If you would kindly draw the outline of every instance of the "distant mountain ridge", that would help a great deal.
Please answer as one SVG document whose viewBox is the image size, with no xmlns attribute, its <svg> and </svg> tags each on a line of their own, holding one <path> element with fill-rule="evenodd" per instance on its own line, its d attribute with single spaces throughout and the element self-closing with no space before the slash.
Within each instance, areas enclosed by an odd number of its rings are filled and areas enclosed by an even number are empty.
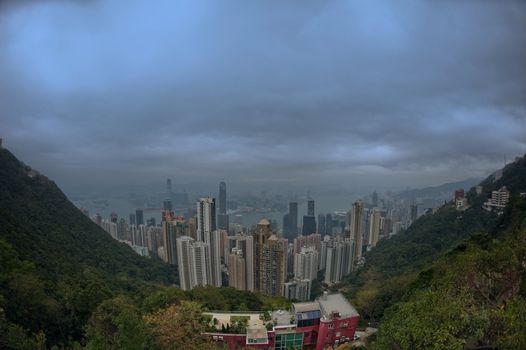
<svg viewBox="0 0 526 350">
<path fill-rule="evenodd" d="M 409 199 L 425 198 L 429 197 L 434 198 L 442 196 L 447 196 L 451 197 L 453 192 L 457 189 L 463 189 L 467 192 L 470 188 L 478 184 L 482 179 L 470 178 L 465 180 L 455 182 L 447 183 L 440 185 L 436 186 L 432 186 L 419 189 L 411 189 L 402 191 L 398 193 L 398 197 Z"/>
</svg>

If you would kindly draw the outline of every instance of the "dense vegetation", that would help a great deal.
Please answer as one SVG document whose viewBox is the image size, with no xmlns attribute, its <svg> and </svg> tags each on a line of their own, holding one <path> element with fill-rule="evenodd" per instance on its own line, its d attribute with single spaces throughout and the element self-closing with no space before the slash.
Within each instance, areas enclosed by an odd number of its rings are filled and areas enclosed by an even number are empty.
<svg viewBox="0 0 526 350">
<path fill-rule="evenodd" d="M 20 162 L 8 150 L 0 149 L 0 349 L 34 349 L 50 347 L 126 348 L 135 344 L 140 348 L 158 348 L 158 335 L 153 330 L 156 319 L 153 315 L 171 307 L 194 308 L 236 310 L 263 310 L 283 305 L 284 301 L 228 288 L 200 288 L 188 293 L 169 286 L 176 282 L 176 273 L 173 267 L 155 258 L 144 258 L 137 255 L 127 246 L 116 241 L 84 215 L 69 201 L 54 183 Z M 106 337 L 112 342 L 103 346 L 98 343 Z M 180 304 L 184 300 L 194 304 Z"/>
<path fill-rule="evenodd" d="M 341 286 L 349 295 L 366 321 L 375 324 L 381 319 L 378 339 L 374 344 L 374 349 L 459 349 L 486 346 L 504 349 L 515 349 L 526 348 L 526 202 L 517 195 L 526 191 L 526 158 L 521 158 L 504 169 L 502 178 L 496 179 L 492 176 L 482 182 L 482 194 L 478 196 L 473 188 L 468 194 L 470 206 L 465 212 L 457 212 L 451 203 L 445 204 L 436 214 L 423 216 L 406 231 L 380 244 L 366 255 L 367 265 L 347 281 L 347 285 Z M 505 213 L 501 216 L 484 211 L 481 206 L 494 190 L 506 185 L 513 195 Z"/>
</svg>

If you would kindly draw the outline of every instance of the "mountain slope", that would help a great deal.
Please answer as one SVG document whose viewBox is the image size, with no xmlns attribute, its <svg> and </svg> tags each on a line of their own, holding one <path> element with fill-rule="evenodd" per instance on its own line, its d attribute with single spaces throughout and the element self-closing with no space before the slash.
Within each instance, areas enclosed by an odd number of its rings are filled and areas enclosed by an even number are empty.
<svg viewBox="0 0 526 350">
<path fill-rule="evenodd" d="M 138 297 L 151 290 L 155 290 L 157 284 L 174 284 L 176 274 L 173 268 L 157 259 L 149 259 L 138 256 L 129 247 L 114 240 L 73 205 L 53 182 L 21 163 L 8 150 L 0 149 L 0 263 L 0 341 L 4 330 L 19 326 L 34 333 L 43 330 L 51 344 L 67 343 L 69 338 L 78 339 L 82 333 L 82 328 L 94 308 L 103 300 L 118 293 L 127 293 L 133 297 Z"/>
<path fill-rule="evenodd" d="M 454 249 L 440 258 L 419 274 L 417 279 L 406 292 L 402 301 L 387 309 L 380 325 L 377 341 L 372 344 L 372 349 L 418 349 L 422 348 L 445 349 L 526 349 L 526 199 L 515 195 L 510 201 L 504 214 L 498 218 L 494 229 L 476 234 Z"/>
<path fill-rule="evenodd" d="M 474 188 L 469 191 L 467 195 L 470 205 L 468 209 L 461 213 L 456 211 L 452 202 L 443 206 L 434 214 L 422 216 L 406 230 L 388 240 L 382 241 L 372 250 L 365 254 L 366 262 L 365 267 L 351 276 L 340 288 L 346 291 L 357 307 L 364 319 L 374 323 L 381 319 L 386 308 L 403 299 L 408 290 L 410 285 L 416 281 L 421 270 L 427 268 L 436 260 L 478 232 L 492 232 L 498 229 L 503 220 L 493 213 L 489 213 L 482 209 L 482 203 L 487 200 L 492 191 L 506 185 L 511 192 L 515 194 L 526 191 L 526 158 L 520 158 L 503 169 L 501 178 L 496 181 L 493 175 L 489 177 L 481 183 L 482 193 L 478 196 Z"/>
</svg>

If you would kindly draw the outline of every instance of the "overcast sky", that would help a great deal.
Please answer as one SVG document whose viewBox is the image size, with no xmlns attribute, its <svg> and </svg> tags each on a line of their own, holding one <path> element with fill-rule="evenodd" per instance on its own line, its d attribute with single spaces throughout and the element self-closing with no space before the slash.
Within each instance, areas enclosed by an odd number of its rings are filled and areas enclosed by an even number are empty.
<svg viewBox="0 0 526 350">
<path fill-rule="evenodd" d="M 526 151 L 526 1 L 280 1 L 266 0 L 242 1 L 144 1 L 124 0 L 44 1 L 0 0 L 0 138 L 19 158 L 51 177 L 66 190 L 92 187 L 162 182 L 170 175 L 175 183 L 198 182 L 252 184 L 256 187 L 290 183 L 296 186 L 329 183 L 346 187 L 407 186 L 414 187 L 483 176 Z"/>
</svg>

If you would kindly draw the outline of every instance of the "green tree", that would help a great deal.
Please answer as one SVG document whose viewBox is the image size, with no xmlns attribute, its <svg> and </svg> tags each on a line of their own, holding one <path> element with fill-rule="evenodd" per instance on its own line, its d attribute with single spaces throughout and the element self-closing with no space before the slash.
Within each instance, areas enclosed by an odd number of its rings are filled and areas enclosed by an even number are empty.
<svg viewBox="0 0 526 350">
<path fill-rule="evenodd" d="M 144 322 L 138 309 L 134 306 L 126 299 L 122 297 L 118 297 L 103 302 L 99 305 L 89 320 L 86 330 L 87 344 L 86 349 L 142 349 L 149 348 L 152 340 L 152 335 L 149 329 Z"/>
<path fill-rule="evenodd" d="M 172 305 L 153 314 L 145 315 L 145 320 L 150 326 L 154 334 L 156 342 L 162 350 L 174 350 L 178 349 L 191 350 L 197 350 L 210 348 L 211 344 L 210 340 L 202 335 L 206 330 L 209 323 L 209 319 L 203 315 L 203 308 L 197 303 L 183 300 L 179 306 Z"/>
</svg>

